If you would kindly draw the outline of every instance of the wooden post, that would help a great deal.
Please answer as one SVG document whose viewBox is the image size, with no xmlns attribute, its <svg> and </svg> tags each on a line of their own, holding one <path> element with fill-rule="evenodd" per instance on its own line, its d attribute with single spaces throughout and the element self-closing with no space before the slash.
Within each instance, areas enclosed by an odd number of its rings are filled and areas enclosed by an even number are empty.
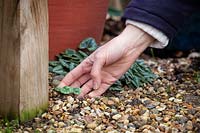
<svg viewBox="0 0 200 133">
<path fill-rule="evenodd" d="M 20 119 L 20 121 L 24 121 L 28 120 L 32 118 L 42 111 L 47 108 L 48 104 L 48 7 L 47 0 L 0 0 L 0 115 L 10 118 L 15 119 Z"/>
</svg>

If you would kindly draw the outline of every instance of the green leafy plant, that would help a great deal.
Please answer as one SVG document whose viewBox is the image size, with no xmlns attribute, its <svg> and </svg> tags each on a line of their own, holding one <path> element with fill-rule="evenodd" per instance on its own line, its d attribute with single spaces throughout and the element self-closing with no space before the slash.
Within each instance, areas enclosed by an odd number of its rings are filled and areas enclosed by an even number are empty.
<svg viewBox="0 0 200 133">
<path fill-rule="evenodd" d="M 57 61 L 53 61 L 49 62 L 49 71 L 58 75 L 65 75 L 73 69 L 79 64 L 87 57 L 99 47 L 93 38 L 87 38 L 81 42 L 77 50 L 69 49 L 61 53 L 57 56 Z M 116 90 L 118 91 L 123 90 L 123 87 L 126 86 L 130 88 L 136 88 L 141 86 L 145 83 L 150 83 L 157 77 L 156 75 L 152 73 L 151 69 L 146 65 L 145 65 L 143 60 L 136 60 L 135 62 L 127 72 L 117 81 L 108 89 L 112 90 Z M 61 89 L 56 89 L 59 90 L 61 93 Z"/>
<path fill-rule="evenodd" d="M 55 90 L 63 94 L 76 94 L 76 95 L 80 94 L 81 90 L 80 88 L 75 88 L 67 86 L 66 86 L 62 88 L 60 88 L 58 87 L 53 90 Z"/>
</svg>

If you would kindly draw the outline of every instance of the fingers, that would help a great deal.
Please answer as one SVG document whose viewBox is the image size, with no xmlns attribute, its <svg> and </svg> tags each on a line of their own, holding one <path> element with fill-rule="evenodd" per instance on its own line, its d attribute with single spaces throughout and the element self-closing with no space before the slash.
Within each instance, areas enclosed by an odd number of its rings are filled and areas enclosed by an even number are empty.
<svg viewBox="0 0 200 133">
<path fill-rule="evenodd" d="M 92 68 L 91 73 L 90 73 L 93 80 L 93 83 L 94 89 L 98 89 L 100 87 L 101 81 L 101 71 L 103 66 L 104 66 L 106 58 L 105 60 L 105 57 L 98 53 L 95 55 L 95 59 L 96 59 L 93 64 Z"/>
<path fill-rule="evenodd" d="M 84 74 L 89 72 L 91 69 L 92 65 L 87 59 L 85 60 L 70 72 L 67 74 L 61 82 L 59 86 L 59 87 L 68 86 L 71 84 L 80 77 Z"/>
<path fill-rule="evenodd" d="M 79 87 L 80 87 L 92 77 L 88 74 L 85 74 L 82 76 L 70 85 L 72 87 L 76 87 L 74 88 Z"/>
<path fill-rule="evenodd" d="M 83 85 L 81 89 L 81 94 L 76 98 L 82 98 L 92 90 L 93 86 L 93 82 L 94 81 L 90 80 L 88 82 Z"/>
<path fill-rule="evenodd" d="M 101 95 L 111 86 L 107 84 L 102 84 L 99 89 L 97 89 L 89 93 L 88 95 L 90 98 L 102 96 Z"/>
</svg>

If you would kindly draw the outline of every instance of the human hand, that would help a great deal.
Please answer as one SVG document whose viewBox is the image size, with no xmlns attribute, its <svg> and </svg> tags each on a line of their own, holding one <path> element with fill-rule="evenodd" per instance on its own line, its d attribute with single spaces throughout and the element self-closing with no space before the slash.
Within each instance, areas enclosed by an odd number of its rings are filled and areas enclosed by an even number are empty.
<svg viewBox="0 0 200 133">
<path fill-rule="evenodd" d="M 88 57 L 80 64 L 69 73 L 65 77 L 60 83 L 59 87 L 67 86 L 76 87 L 81 87 L 81 94 L 77 98 L 82 98 L 87 95 L 90 97 L 97 97 L 101 95 L 126 72 L 138 57 L 154 40 L 152 37 L 143 31 L 136 27 L 131 25 L 127 25 L 123 32 L 118 36 L 99 48 Z"/>
</svg>

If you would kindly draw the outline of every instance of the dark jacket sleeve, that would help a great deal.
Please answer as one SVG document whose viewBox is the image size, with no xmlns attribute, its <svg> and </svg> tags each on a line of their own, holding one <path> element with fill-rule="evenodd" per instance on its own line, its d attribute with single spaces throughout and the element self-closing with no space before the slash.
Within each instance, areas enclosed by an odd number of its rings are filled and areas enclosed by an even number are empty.
<svg viewBox="0 0 200 133">
<path fill-rule="evenodd" d="M 199 10 L 200 6 L 198 5 L 200 4 L 199 0 L 149 0 L 132 0 L 129 4 L 125 10 L 123 17 L 123 19 L 127 19 L 134 20 L 136 21 L 145 23 L 150 25 L 161 31 L 166 34 L 169 38 L 170 39 L 172 39 L 175 35 L 186 19 L 193 13 Z"/>
</svg>

